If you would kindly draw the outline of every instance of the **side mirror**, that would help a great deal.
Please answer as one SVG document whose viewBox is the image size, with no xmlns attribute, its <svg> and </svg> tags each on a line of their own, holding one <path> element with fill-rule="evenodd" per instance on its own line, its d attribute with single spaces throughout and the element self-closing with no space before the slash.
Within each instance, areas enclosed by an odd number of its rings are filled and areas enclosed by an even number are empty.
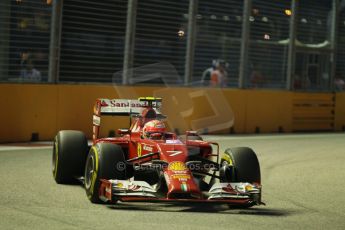
<svg viewBox="0 0 345 230">
<path fill-rule="evenodd" d="M 119 129 L 117 130 L 117 134 L 118 134 L 122 136 L 126 134 L 130 134 L 130 130 L 128 129 Z"/>
</svg>

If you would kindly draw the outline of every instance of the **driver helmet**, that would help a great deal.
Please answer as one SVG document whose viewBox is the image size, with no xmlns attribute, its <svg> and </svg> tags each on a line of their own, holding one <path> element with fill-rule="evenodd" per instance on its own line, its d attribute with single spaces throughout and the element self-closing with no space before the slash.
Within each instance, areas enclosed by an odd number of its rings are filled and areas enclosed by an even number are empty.
<svg viewBox="0 0 345 230">
<path fill-rule="evenodd" d="M 143 128 L 142 133 L 143 138 L 154 139 L 161 139 L 166 131 L 166 129 L 165 125 L 162 121 L 158 120 L 153 120 L 146 123 Z"/>
</svg>

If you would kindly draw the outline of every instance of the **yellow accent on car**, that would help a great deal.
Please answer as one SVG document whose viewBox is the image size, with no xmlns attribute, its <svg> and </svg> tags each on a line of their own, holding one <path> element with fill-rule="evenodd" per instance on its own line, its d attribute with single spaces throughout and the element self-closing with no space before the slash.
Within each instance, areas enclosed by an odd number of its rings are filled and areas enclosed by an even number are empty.
<svg viewBox="0 0 345 230">
<path fill-rule="evenodd" d="M 223 155 L 221 159 L 226 161 L 226 163 L 227 161 L 229 165 L 232 166 L 233 166 L 233 162 L 231 158 L 228 154 L 224 153 L 223 154 Z"/>
<path fill-rule="evenodd" d="M 95 155 L 95 170 L 93 172 L 91 181 L 90 190 L 91 191 L 90 194 L 91 196 L 93 193 L 95 184 L 97 176 L 98 170 L 98 154 L 99 156 L 97 148 L 94 146 L 93 145 L 92 149 Z"/>
<path fill-rule="evenodd" d="M 123 188 L 124 187 L 123 183 L 118 183 L 114 185 L 118 187 L 120 188 Z"/>
<path fill-rule="evenodd" d="M 175 174 L 171 176 L 173 179 L 187 179 L 185 180 L 190 179 L 191 179 L 191 176 L 187 174 Z"/>
<path fill-rule="evenodd" d="M 141 157 L 142 153 L 142 145 L 139 143 L 138 142 L 137 153 L 138 157 Z"/>
<path fill-rule="evenodd" d="M 149 97 L 139 97 L 138 100 L 141 101 L 161 101 L 162 99 L 163 98 Z"/>
<path fill-rule="evenodd" d="M 252 191 L 253 190 L 253 186 L 251 185 L 246 185 L 245 187 L 245 191 Z"/>
<path fill-rule="evenodd" d="M 173 161 L 175 162 L 171 162 L 168 167 L 169 170 L 176 171 L 182 171 L 187 170 L 187 168 L 184 162 L 178 161 Z"/>
</svg>

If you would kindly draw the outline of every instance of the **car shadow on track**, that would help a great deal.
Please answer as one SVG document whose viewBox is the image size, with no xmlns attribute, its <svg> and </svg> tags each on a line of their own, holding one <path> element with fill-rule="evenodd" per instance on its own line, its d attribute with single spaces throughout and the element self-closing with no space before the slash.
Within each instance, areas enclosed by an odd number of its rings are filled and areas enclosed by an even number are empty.
<svg viewBox="0 0 345 230">
<path fill-rule="evenodd" d="M 298 211 L 294 210 L 267 208 L 265 206 L 246 208 L 237 208 L 231 207 L 230 209 L 228 205 L 220 204 L 213 204 L 191 203 L 186 204 L 184 203 L 157 203 L 135 202 L 118 202 L 115 204 L 110 204 L 106 205 L 107 208 L 113 210 L 136 211 L 141 211 L 164 212 L 179 212 L 202 213 L 215 213 L 231 215 L 251 215 L 276 217 L 287 216 L 297 214 Z M 69 184 L 64 186 L 79 186 L 83 188 L 83 185 L 81 181 L 74 181 Z"/>
<path fill-rule="evenodd" d="M 138 211 L 166 212 L 180 212 L 203 213 L 215 213 L 235 215 L 248 215 L 269 216 L 273 217 L 276 216 L 280 217 L 281 216 L 286 216 L 295 214 L 295 211 L 287 210 L 282 210 L 263 207 L 255 207 L 243 209 L 239 208 L 230 208 L 226 205 L 208 205 L 202 204 L 180 205 L 173 204 L 141 203 L 119 203 L 115 204 L 106 206 L 110 209 L 115 210 Z"/>
</svg>

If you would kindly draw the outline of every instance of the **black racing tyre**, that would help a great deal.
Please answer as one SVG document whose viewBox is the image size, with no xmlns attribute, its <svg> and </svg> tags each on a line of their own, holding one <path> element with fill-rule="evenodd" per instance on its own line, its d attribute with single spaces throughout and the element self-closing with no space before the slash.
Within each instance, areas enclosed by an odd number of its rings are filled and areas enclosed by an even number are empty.
<svg viewBox="0 0 345 230">
<path fill-rule="evenodd" d="M 260 167 L 258 159 L 254 151 L 247 147 L 239 147 L 235 148 L 227 148 L 221 161 L 222 165 L 227 164 L 231 167 L 233 171 L 230 182 L 247 182 L 251 183 L 255 182 L 260 184 L 261 180 Z"/>
<path fill-rule="evenodd" d="M 98 194 L 100 186 L 100 179 L 120 179 L 124 180 L 129 178 L 133 176 L 133 165 L 126 163 L 124 153 L 122 149 L 119 145 L 108 143 L 98 143 L 91 148 L 86 161 L 84 179 L 84 185 L 88 199 L 93 203 L 101 203 L 101 201 Z"/>
<path fill-rule="evenodd" d="M 85 164 L 88 148 L 87 140 L 83 132 L 70 130 L 62 130 L 64 131 L 59 131 L 54 140 L 52 159 L 53 176 L 56 182 L 60 184 L 69 183 L 74 182 L 77 177 L 81 177 L 83 175 Z"/>
</svg>

